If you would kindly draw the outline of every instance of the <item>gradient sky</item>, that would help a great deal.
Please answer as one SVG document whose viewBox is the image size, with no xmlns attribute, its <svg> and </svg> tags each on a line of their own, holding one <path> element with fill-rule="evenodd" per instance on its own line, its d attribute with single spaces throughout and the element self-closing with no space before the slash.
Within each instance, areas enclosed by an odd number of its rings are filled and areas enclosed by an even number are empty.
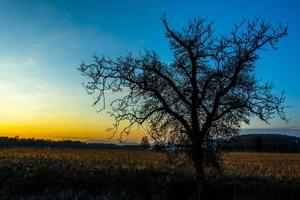
<svg viewBox="0 0 300 200">
<path fill-rule="evenodd" d="M 300 3 L 296 0 L 262 0 L 192 1 L 163 1 L 155 0 L 143 1 L 139 0 L 115 1 L 102 0 L 96 1 L 65 1 L 61 0 L 53 1 L 30 0 L 26 1 L 10 0 L 0 0 L 0 105 L 0 135 L 57 139 L 105 140 L 112 135 L 106 131 L 114 121 L 104 112 L 97 114 L 96 108 L 91 106 L 93 98 L 87 95 L 81 84 L 83 79 L 77 69 L 82 60 L 90 62 L 92 54 L 115 56 L 122 55 L 129 51 L 134 52 L 141 50 L 148 49 L 157 51 L 163 60 L 169 61 L 171 57 L 168 42 L 164 37 L 164 31 L 160 19 L 161 13 L 166 12 L 170 23 L 173 27 L 181 27 L 190 18 L 201 16 L 215 21 L 215 29 L 217 33 L 229 32 L 233 23 L 238 23 L 244 18 L 261 16 L 275 24 L 280 22 L 289 24 L 289 35 L 279 43 L 279 50 L 261 52 L 261 59 L 257 64 L 257 76 L 264 81 L 272 81 L 276 84 L 275 93 L 280 94 L 283 89 L 287 99 L 286 103 L 292 107 L 287 110 L 291 122 L 286 124 L 278 119 L 271 120 L 271 126 L 253 119 L 251 126 L 244 126 L 244 128 L 282 128 L 279 130 L 293 130 L 295 135 L 300 135 L 300 66 L 299 52 L 300 46 Z M 132 135 L 123 140 L 133 141 L 140 137 L 139 131 L 135 131 Z"/>
</svg>

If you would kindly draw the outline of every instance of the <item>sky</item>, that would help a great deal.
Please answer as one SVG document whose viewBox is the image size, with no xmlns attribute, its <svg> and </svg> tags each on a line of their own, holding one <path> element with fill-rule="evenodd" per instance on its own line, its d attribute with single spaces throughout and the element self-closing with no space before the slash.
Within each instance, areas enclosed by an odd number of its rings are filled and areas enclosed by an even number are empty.
<svg viewBox="0 0 300 200">
<path fill-rule="evenodd" d="M 164 61 L 168 62 L 171 58 L 172 54 L 169 48 L 168 40 L 164 36 L 164 30 L 159 17 L 165 12 L 172 27 L 180 29 L 190 19 L 197 17 L 203 17 L 213 21 L 216 33 L 226 33 L 230 31 L 233 24 L 241 22 L 244 18 L 262 17 L 276 25 L 278 23 L 289 24 L 289 35 L 280 42 L 276 51 L 263 51 L 255 72 L 260 80 L 275 82 L 274 94 L 279 94 L 284 90 L 286 97 L 287 113 L 291 121 L 287 124 L 277 118 L 270 120 L 271 124 L 266 124 L 254 118 L 251 125 L 243 126 L 243 132 L 257 130 L 269 132 L 273 130 L 283 134 L 290 134 L 300 136 L 300 61 L 299 57 L 300 41 L 300 20 L 298 20 L 300 11 L 300 2 L 296 0 L 255 0 L 199 1 L 153 0 L 146 1 L 134 0 L 112 1 L 104 0 L 93 1 L 59 0 L 48 1 L 36 0 L 0 0 L 0 136 L 11 136 L 44 138 L 57 140 L 68 139 L 107 141 L 112 133 L 106 130 L 112 125 L 113 121 L 106 112 L 96 113 L 97 108 L 92 107 L 93 97 L 88 95 L 82 86 L 83 78 L 77 68 L 82 61 L 92 62 L 92 55 L 106 55 L 114 57 L 122 55 L 128 52 L 138 52 L 146 49 L 156 51 Z M 141 130 L 133 130 L 132 134 L 127 137 L 123 137 L 123 141 L 137 141 L 143 135 Z M 112 99 L 116 96 L 112 95 L 108 99 Z"/>
</svg>

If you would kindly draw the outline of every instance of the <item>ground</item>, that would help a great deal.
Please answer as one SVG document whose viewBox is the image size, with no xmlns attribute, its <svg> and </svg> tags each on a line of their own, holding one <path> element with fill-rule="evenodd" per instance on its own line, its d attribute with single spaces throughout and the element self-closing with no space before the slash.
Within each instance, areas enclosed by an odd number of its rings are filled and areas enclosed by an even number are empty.
<svg viewBox="0 0 300 200">
<path fill-rule="evenodd" d="M 195 188 L 194 171 L 190 162 L 186 160 L 182 154 L 168 154 L 151 151 L 123 150 L 97 150 L 75 149 L 41 149 L 19 148 L 0 148 L 0 199 L 19 199 L 23 197 L 27 199 L 143 199 L 192 199 Z M 222 165 L 221 171 L 217 173 L 207 169 L 208 180 L 204 189 L 205 195 L 211 199 L 300 199 L 300 154 L 266 153 L 222 153 L 221 157 Z"/>
</svg>

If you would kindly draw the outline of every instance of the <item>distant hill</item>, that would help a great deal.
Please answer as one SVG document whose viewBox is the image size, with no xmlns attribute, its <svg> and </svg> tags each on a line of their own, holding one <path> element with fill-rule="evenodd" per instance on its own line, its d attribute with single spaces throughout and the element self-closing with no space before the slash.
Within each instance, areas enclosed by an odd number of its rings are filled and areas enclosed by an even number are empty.
<svg viewBox="0 0 300 200">
<path fill-rule="evenodd" d="M 273 134 L 244 134 L 246 135 L 241 135 L 237 137 L 230 138 L 225 140 L 222 140 L 218 142 L 218 146 L 221 150 L 234 151 L 251 151 L 274 152 L 300 152 L 300 138 L 298 137 L 285 135 Z"/>
</svg>

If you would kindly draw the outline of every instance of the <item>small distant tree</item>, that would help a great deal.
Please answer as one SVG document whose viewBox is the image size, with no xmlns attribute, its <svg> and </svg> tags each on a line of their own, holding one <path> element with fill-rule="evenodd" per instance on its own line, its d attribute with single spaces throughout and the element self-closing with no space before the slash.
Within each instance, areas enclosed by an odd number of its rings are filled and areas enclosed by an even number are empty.
<svg viewBox="0 0 300 200">
<path fill-rule="evenodd" d="M 143 125 L 152 138 L 169 138 L 185 143 L 189 148 L 190 156 L 195 166 L 197 177 L 200 183 L 205 179 L 204 168 L 206 164 L 218 167 L 218 155 L 213 146 L 214 139 L 219 137 L 236 135 L 242 123 L 249 123 L 252 116 L 256 116 L 266 122 L 277 114 L 286 121 L 284 109 L 284 95 L 274 95 L 272 91 L 273 85 L 269 83 L 263 83 L 257 80 L 254 72 L 256 62 L 259 58 L 259 51 L 269 47 L 275 49 L 277 42 L 287 34 L 287 27 L 280 25 L 276 27 L 261 19 L 256 19 L 233 26 L 231 32 L 226 35 L 215 35 L 213 29 L 213 23 L 200 19 L 191 20 L 180 32 L 170 27 L 164 15 L 162 21 L 166 31 L 166 36 L 170 42 L 170 48 L 173 53 L 173 59 L 169 62 L 163 62 L 155 52 L 149 51 L 136 55 L 130 54 L 113 59 L 108 57 L 95 57 L 95 62 L 91 64 L 82 63 L 79 68 L 80 72 L 89 79 L 84 85 L 89 94 L 95 94 L 97 98 L 95 105 L 102 101 L 105 109 L 105 93 L 109 91 L 118 94 L 115 101 L 111 102 L 111 116 L 116 119 L 112 129 L 117 130 L 121 121 L 128 121 L 128 126 L 119 133 L 128 133 L 134 124 Z"/>
<path fill-rule="evenodd" d="M 165 143 L 163 143 L 160 141 L 154 141 L 154 144 L 153 145 L 155 150 L 158 151 L 163 151 L 165 148 Z"/>
<path fill-rule="evenodd" d="M 259 152 L 262 151 L 263 147 L 263 138 L 261 136 L 257 136 L 255 139 L 255 150 Z"/>
<path fill-rule="evenodd" d="M 140 144 L 143 149 L 148 149 L 150 146 L 150 144 L 147 136 L 143 136 L 145 137 L 142 137 Z"/>
</svg>

